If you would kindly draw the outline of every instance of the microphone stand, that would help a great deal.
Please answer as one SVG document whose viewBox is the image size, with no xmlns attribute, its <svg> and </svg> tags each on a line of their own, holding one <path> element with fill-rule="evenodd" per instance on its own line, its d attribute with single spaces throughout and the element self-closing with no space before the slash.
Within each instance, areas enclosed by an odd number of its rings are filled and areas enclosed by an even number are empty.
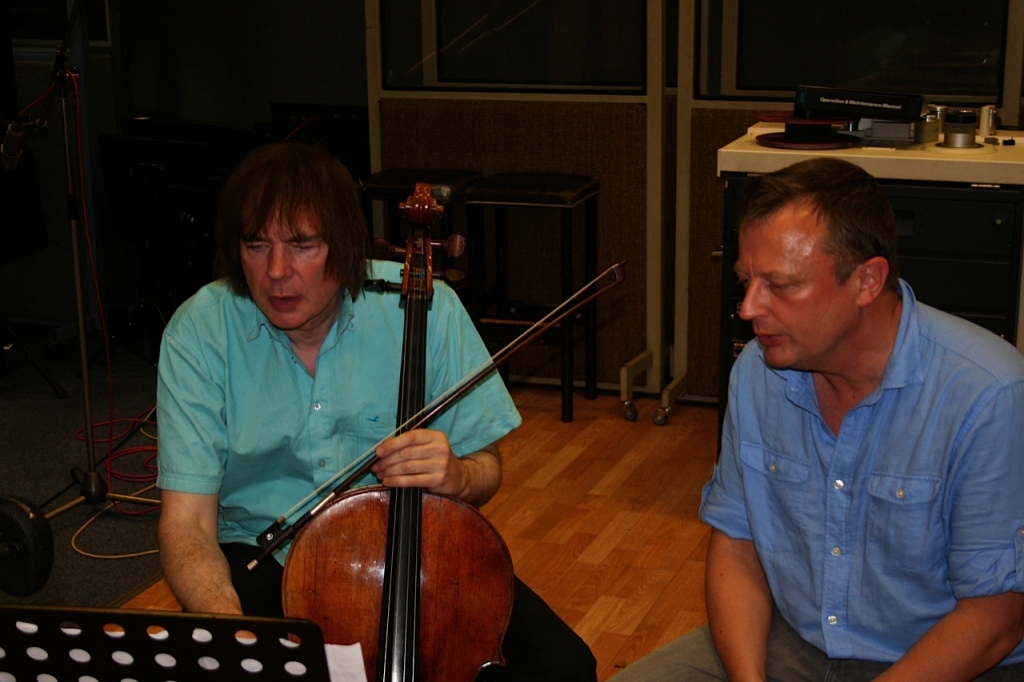
<svg viewBox="0 0 1024 682">
<path fill-rule="evenodd" d="M 66 208 L 71 237 L 82 384 L 87 456 L 87 468 L 81 475 L 81 492 L 77 498 L 45 515 L 47 521 L 83 503 L 94 505 L 104 501 L 117 501 L 159 506 L 159 500 L 111 493 L 102 477 L 97 470 L 89 374 L 89 363 L 85 319 L 85 297 L 83 289 L 78 227 L 78 203 L 74 185 L 74 172 L 68 111 L 69 81 L 75 71 L 66 63 L 72 29 L 77 16 L 80 0 L 76 0 L 70 15 L 68 32 L 58 52 L 53 73 L 62 107 L 67 184 L 67 195 Z M 97 300 L 100 294 L 96 291 Z"/>
</svg>

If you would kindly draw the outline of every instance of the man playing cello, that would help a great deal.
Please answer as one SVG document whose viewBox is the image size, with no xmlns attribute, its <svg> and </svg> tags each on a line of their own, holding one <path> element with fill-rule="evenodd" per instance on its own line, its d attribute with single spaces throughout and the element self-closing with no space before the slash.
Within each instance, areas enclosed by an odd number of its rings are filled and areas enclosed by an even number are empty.
<svg viewBox="0 0 1024 682">
<path fill-rule="evenodd" d="M 382 439 L 372 471 L 360 484 L 379 482 L 389 487 L 418 487 L 479 506 L 489 500 L 501 483 L 501 462 L 496 442 L 522 422 L 499 377 L 492 375 L 425 428 L 386 438 L 394 429 L 403 323 L 397 297 L 362 291 L 365 279 L 399 280 L 398 264 L 368 261 L 368 239 L 357 189 L 345 167 L 321 147 L 283 142 L 254 150 L 222 187 L 217 216 L 218 280 L 204 287 L 177 310 L 163 334 L 158 374 L 159 478 L 162 500 L 159 537 L 163 569 L 174 594 L 187 611 L 280 617 L 283 550 L 251 572 L 245 567 L 261 553 L 255 537 L 292 506 Z M 586 644 L 529 588 L 516 578 L 513 612 L 503 645 L 506 666 L 487 668 L 478 679 L 595 680 L 596 662 Z M 428 402 L 487 360 L 488 353 L 453 291 L 437 284 L 427 329 Z"/>
</svg>

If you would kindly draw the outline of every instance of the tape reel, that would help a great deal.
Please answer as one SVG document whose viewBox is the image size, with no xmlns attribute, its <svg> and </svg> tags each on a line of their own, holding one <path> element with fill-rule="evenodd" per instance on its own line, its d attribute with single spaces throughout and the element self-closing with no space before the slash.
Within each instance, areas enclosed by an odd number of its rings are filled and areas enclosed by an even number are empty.
<svg viewBox="0 0 1024 682">
<path fill-rule="evenodd" d="M 859 138 L 839 132 L 835 126 L 847 124 L 852 119 L 808 119 L 798 118 L 789 113 L 781 112 L 777 114 L 761 114 L 758 119 L 765 122 L 784 123 L 784 132 L 767 133 L 756 137 L 757 143 L 763 146 L 784 149 L 813 150 L 824 150 L 848 148 L 858 144 Z"/>
</svg>

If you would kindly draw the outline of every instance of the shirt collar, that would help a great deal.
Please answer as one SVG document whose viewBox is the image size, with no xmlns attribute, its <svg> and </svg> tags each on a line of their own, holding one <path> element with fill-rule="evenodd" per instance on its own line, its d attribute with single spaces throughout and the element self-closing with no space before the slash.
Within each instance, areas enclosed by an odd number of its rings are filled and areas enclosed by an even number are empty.
<svg viewBox="0 0 1024 682">
<path fill-rule="evenodd" d="M 924 381 L 924 377 L 920 362 L 920 339 L 916 297 L 910 285 L 904 280 L 899 279 L 899 292 L 902 299 L 902 307 L 900 323 L 893 349 L 884 372 L 881 389 L 899 388 Z"/>
</svg>

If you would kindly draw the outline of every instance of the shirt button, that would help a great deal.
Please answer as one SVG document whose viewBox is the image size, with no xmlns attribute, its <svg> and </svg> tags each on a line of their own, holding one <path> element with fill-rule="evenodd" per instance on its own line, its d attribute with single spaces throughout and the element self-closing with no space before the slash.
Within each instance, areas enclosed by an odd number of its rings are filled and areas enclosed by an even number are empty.
<svg viewBox="0 0 1024 682">
<path fill-rule="evenodd" d="M 897 498 L 902 499 L 906 498 L 906 493 L 904 489 L 901 488 L 897 490 L 896 494 Z"/>
<path fill-rule="evenodd" d="M 837 617 L 833 615 L 832 615 L 827 618 L 828 623 L 831 625 L 836 625 L 838 621 Z"/>
<path fill-rule="evenodd" d="M 838 547 L 833 547 L 831 550 L 831 554 L 834 556 L 840 556 L 841 552 L 841 549 L 837 546 Z"/>
<path fill-rule="evenodd" d="M 1021 528 L 1019 532 L 1019 534 L 1022 536 L 1020 537 L 1024 537 L 1024 528 Z"/>
<path fill-rule="evenodd" d="M 314 411 L 320 411 L 321 409 L 321 403 L 319 402 L 315 402 L 313 406 Z"/>
<path fill-rule="evenodd" d="M 838 479 L 834 481 L 834 488 L 838 490 L 842 490 L 844 488 L 845 484 L 841 479 Z"/>
<path fill-rule="evenodd" d="M 328 465 L 327 464 L 326 460 L 320 460 L 318 463 L 318 464 L 320 468 L 324 468 Z"/>
<path fill-rule="evenodd" d="M 777 465 L 773 463 L 774 464 L 771 464 L 769 468 L 772 473 L 775 473 L 777 470 Z"/>
</svg>

